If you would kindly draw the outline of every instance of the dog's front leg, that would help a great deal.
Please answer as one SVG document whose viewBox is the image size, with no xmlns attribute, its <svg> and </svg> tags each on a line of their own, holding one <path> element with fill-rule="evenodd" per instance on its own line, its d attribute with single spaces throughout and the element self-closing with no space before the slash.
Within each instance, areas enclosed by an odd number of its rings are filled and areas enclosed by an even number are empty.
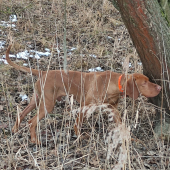
<svg viewBox="0 0 170 170">
<path fill-rule="evenodd" d="M 76 121 L 76 123 L 74 125 L 74 130 L 76 135 L 79 136 L 81 131 L 82 124 L 86 116 L 86 112 L 82 112 L 82 109 L 80 109 L 80 111 L 77 116 Z"/>
</svg>

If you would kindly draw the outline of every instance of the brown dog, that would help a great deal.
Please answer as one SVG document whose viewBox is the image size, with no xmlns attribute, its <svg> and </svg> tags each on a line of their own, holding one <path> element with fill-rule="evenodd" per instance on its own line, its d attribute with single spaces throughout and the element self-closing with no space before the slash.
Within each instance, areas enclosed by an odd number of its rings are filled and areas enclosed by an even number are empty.
<svg viewBox="0 0 170 170">
<path fill-rule="evenodd" d="M 45 114 L 52 112 L 56 101 L 58 99 L 69 94 L 73 94 L 75 99 L 80 103 L 81 107 L 86 106 L 90 104 L 98 104 L 107 103 L 112 106 L 116 107 L 121 93 L 123 92 L 130 97 L 136 100 L 140 93 L 147 97 L 153 97 L 159 94 L 161 87 L 153 83 L 149 82 L 149 80 L 146 76 L 137 73 L 126 76 L 123 73 L 123 75 L 109 71 L 101 72 L 86 73 L 75 71 L 70 71 L 66 74 L 64 71 L 60 70 L 42 71 L 21 66 L 17 65 L 10 60 L 9 55 L 11 44 L 6 51 L 6 59 L 11 66 L 18 70 L 25 72 L 30 73 L 39 77 L 39 78 L 35 84 L 35 91 L 31 100 L 28 106 L 20 113 L 20 117 L 16 119 L 15 125 L 12 130 L 14 132 L 18 132 L 19 125 L 26 115 L 35 108 L 39 106 L 38 114 L 33 117 L 29 122 L 30 126 L 31 142 L 35 143 L 39 141 L 37 141 L 35 129 L 37 125 L 37 119 L 40 120 L 45 117 Z M 80 128 L 85 115 L 80 113 L 77 118 L 76 123 L 74 127 L 76 134 L 79 134 Z M 118 123 L 122 121 L 121 120 L 119 114 L 115 112 L 114 120 Z"/>
</svg>

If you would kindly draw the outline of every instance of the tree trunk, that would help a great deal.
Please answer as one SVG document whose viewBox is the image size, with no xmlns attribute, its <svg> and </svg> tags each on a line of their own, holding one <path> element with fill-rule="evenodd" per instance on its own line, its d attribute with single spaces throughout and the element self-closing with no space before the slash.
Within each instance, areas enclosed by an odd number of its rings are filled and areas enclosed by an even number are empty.
<svg viewBox="0 0 170 170">
<path fill-rule="evenodd" d="M 167 114 L 164 118 L 167 123 L 170 124 L 170 109 L 169 111 L 170 106 L 170 102 L 169 98 L 170 94 L 170 85 L 169 81 L 170 75 L 170 32 L 167 21 L 162 16 L 162 10 L 159 4 L 156 0 L 149 0 L 151 1 L 143 0 L 112 0 L 112 3 L 116 5 L 121 14 L 123 20 L 128 30 L 132 40 L 135 46 L 139 56 L 142 62 L 145 75 L 149 77 L 150 80 L 162 86 L 162 92 L 157 97 L 149 99 L 152 103 L 162 108 L 162 110 L 157 110 L 157 119 L 159 122 L 156 127 L 156 130 L 160 129 L 160 121 L 162 117 L 162 114 L 165 110 Z"/>
</svg>

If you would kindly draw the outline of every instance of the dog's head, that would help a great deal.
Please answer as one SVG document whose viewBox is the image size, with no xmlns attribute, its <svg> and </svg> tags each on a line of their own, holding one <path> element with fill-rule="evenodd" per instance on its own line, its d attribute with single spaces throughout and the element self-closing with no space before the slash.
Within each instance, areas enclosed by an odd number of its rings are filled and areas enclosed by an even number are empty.
<svg viewBox="0 0 170 170">
<path fill-rule="evenodd" d="M 126 95 L 127 95 L 132 98 L 135 99 L 137 99 L 139 95 L 140 94 L 141 94 L 146 97 L 154 97 L 158 95 L 161 90 L 161 86 L 158 85 L 150 82 L 148 78 L 149 77 L 144 76 L 143 74 L 135 73 L 130 75 L 129 76 L 129 77 L 127 81 L 126 82 Z"/>
</svg>

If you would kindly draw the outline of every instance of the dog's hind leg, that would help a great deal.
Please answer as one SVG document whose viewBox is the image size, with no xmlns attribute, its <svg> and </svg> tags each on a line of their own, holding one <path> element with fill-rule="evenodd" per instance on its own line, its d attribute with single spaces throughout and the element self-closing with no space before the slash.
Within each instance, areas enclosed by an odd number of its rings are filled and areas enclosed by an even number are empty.
<svg viewBox="0 0 170 170">
<path fill-rule="evenodd" d="M 26 115 L 30 112 L 35 108 L 36 108 L 37 105 L 38 107 L 39 101 L 38 96 L 34 93 L 31 100 L 29 104 L 19 115 L 19 117 L 17 116 L 15 124 L 12 129 L 12 132 L 15 133 L 17 132 L 20 125 L 20 124 Z"/>
<path fill-rule="evenodd" d="M 30 120 L 29 119 L 30 129 L 31 141 L 32 143 L 36 143 L 38 144 L 40 143 L 38 139 L 37 140 L 36 129 L 37 123 L 43 118 L 45 117 L 45 114 L 52 112 L 55 104 L 55 100 L 53 100 L 53 96 L 49 96 L 47 97 L 49 98 L 45 97 L 46 101 L 45 99 L 45 104 L 43 100 L 41 101 L 38 113 Z"/>
</svg>

